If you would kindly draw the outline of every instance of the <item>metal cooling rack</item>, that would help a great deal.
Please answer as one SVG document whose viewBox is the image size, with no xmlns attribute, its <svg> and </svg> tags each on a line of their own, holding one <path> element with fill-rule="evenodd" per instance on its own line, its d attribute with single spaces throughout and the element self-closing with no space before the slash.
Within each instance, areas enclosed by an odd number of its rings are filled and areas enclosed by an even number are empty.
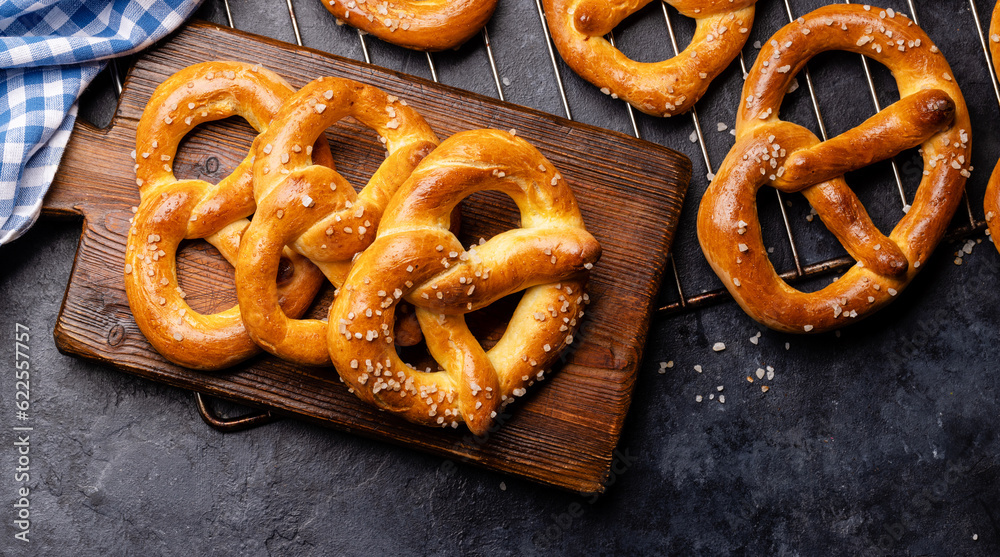
<svg viewBox="0 0 1000 557">
<path fill-rule="evenodd" d="M 782 278 L 790 282 L 802 281 L 845 270 L 856 262 L 849 256 L 829 258 L 817 263 L 805 264 L 800 254 L 799 242 L 791 224 L 783 193 L 775 189 L 775 196 L 794 266 L 781 273 Z M 685 264 L 672 256 L 672 285 L 664 285 L 663 290 L 676 289 L 677 300 L 663 303 L 658 311 L 662 316 L 690 310 L 729 298 L 728 290 L 717 285 L 711 291 L 700 287 L 701 293 L 687 296 L 685 292 L 697 291 L 701 285 L 682 285 L 680 268 Z M 549 35 L 541 0 L 534 0 L 549 59 L 565 117 L 572 120 L 573 116 L 559 58 Z M 987 223 L 975 217 L 967 193 L 964 197 L 965 214 L 961 222 L 950 229 L 946 241 L 962 238 L 984 231 Z M 975 0 L 968 0 L 986 66 L 997 100 L 1000 104 L 1000 86 L 992 66 L 987 42 Z M 697 144 L 709 176 L 715 173 L 697 106 L 690 111 L 692 138 Z M 481 38 L 486 54 L 490 70 L 499 100 L 505 100 L 504 81 L 500 74 L 488 32 L 485 27 L 481 32 Z M 822 140 L 828 139 L 826 122 L 821 111 L 816 88 L 808 67 L 802 73 Z M 666 3 L 660 2 L 663 21 L 674 55 L 680 51 L 673 21 L 674 11 L 668 8 Z M 882 109 L 877 90 L 867 58 L 859 55 L 875 112 Z M 304 46 L 297 16 L 292 0 L 284 0 L 289 22 L 298 46 Z M 894 158 L 890 162 L 899 195 L 901 209 L 905 212 L 909 207 L 899 166 Z M 623 101 L 623 116 L 628 118 L 633 133 L 638 139 L 642 137 L 634 109 Z M 357 35 L 365 63 L 371 63 L 369 40 L 363 31 L 358 30 Z M 434 81 L 439 82 L 437 63 L 433 54 L 425 53 L 427 66 Z M 229 0 L 221 0 L 228 26 L 235 28 Z M 920 25 L 919 14 L 913 0 L 906 0 L 912 21 Z M 789 23 L 798 17 L 789 0 L 782 0 Z M 120 71 L 116 64 L 112 64 L 111 72 L 117 91 L 121 91 Z M 744 78 L 747 74 L 747 64 L 742 51 L 737 59 Z M 612 33 L 607 37 L 613 45 L 616 39 Z M 696 175 L 692 183 L 697 188 L 700 184 Z M 678 235 L 694 232 L 681 230 Z"/>
</svg>

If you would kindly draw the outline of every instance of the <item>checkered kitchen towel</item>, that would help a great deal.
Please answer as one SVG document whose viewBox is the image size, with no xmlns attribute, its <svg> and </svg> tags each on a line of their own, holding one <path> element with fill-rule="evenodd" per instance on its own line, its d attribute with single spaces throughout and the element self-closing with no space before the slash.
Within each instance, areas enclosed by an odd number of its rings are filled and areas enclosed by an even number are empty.
<svg viewBox="0 0 1000 557">
<path fill-rule="evenodd" d="M 44 195 L 50 185 L 76 119 L 78 98 L 89 83 L 103 68 L 109 58 L 134 52 L 150 45 L 175 29 L 196 9 L 201 0 L 0 0 L 0 246 L 16 238 L 37 220 Z"/>
</svg>

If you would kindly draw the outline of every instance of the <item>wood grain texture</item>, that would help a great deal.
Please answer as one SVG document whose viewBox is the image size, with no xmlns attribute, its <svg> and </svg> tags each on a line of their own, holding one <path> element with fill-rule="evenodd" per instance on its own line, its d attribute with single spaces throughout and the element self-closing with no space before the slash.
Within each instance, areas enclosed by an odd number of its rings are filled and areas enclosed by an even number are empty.
<svg viewBox="0 0 1000 557">
<path fill-rule="evenodd" d="M 382 69 L 207 24 L 193 24 L 143 56 L 128 77 L 115 118 L 107 131 L 77 123 L 44 210 L 48 215 L 83 215 L 84 230 L 55 333 L 57 345 L 63 352 L 95 360 L 153 380 L 293 416 L 580 492 L 599 492 L 608 473 L 631 398 L 649 323 L 691 171 L 690 160 L 672 150 L 619 134 Z M 131 209 L 139 200 L 130 158 L 137 121 L 155 86 L 176 71 L 194 63 L 218 59 L 257 62 L 280 73 L 296 87 L 322 75 L 346 77 L 370 83 L 404 99 L 417 109 L 442 138 L 461 130 L 489 127 L 514 130 L 537 147 L 561 172 L 573 188 L 589 230 L 605 249 L 588 286 L 592 301 L 577 340 L 552 376 L 505 410 L 502 427 L 478 440 L 465 430 L 421 428 L 364 405 L 341 384 L 334 369 L 302 368 L 263 355 L 223 372 L 204 373 L 173 366 L 154 351 L 137 328 L 129 310 L 123 283 L 124 249 Z M 198 128 L 182 145 L 174 163 L 177 176 L 220 180 L 243 158 L 253 136 L 248 124 L 231 119 Z M 234 304 L 231 267 L 207 244 L 184 244 L 179 255 L 180 279 L 192 305 L 203 312 Z M 364 184 L 385 156 L 374 134 L 354 123 L 342 122 L 327 132 L 339 171 L 356 187 Z M 477 194 L 464 202 L 461 238 L 465 244 L 518 225 L 511 201 L 501 194 Z M 328 288 L 309 311 L 312 316 L 324 316 L 333 295 Z M 503 319 L 476 329 L 491 344 L 502 330 Z"/>
</svg>

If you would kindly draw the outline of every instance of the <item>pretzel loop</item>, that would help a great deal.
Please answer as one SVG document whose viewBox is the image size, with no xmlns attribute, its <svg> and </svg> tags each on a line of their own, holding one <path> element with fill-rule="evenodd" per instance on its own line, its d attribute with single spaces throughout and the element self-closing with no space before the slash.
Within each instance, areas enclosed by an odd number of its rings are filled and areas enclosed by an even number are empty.
<svg viewBox="0 0 1000 557">
<path fill-rule="evenodd" d="M 417 164 L 437 143 L 437 137 L 423 119 L 404 102 L 377 89 L 348 79 L 327 77 L 312 81 L 288 99 L 270 127 L 258 140 L 254 168 L 254 191 L 258 204 L 257 214 L 245 234 L 236 269 L 237 294 L 249 335 L 264 349 L 287 360 L 310 365 L 330 364 L 326 341 L 326 322 L 313 319 L 294 320 L 282 309 L 281 298 L 271 278 L 277 273 L 281 248 L 286 244 L 315 263 L 336 287 L 341 285 L 354 257 L 372 243 L 385 205 Z M 386 146 L 389 155 L 359 194 L 333 169 L 313 164 L 310 148 L 304 147 L 318 140 L 327 128 L 349 115 L 376 132 Z"/>
<path fill-rule="evenodd" d="M 372 34 L 385 41 L 408 48 L 427 51 L 437 51 L 459 47 L 486 25 L 495 10 L 497 0 L 425 0 L 421 1 L 407 0 L 323 0 L 324 6 L 339 20 Z"/>
<path fill-rule="evenodd" d="M 292 90 L 278 75 L 254 66 L 232 62 L 208 62 L 181 70 L 162 83 L 154 92 L 136 128 L 136 174 L 141 198 L 127 242 L 125 274 L 126 293 L 136 322 L 148 340 L 165 358 L 184 366 L 199 369 L 217 369 L 230 366 L 256 353 L 258 349 L 246 333 L 238 306 L 210 315 L 199 314 L 188 305 L 177 282 L 176 251 L 182 239 L 205 238 L 231 263 L 235 263 L 241 236 L 255 207 L 252 196 L 250 155 L 228 176 L 215 185 L 199 180 L 176 180 L 172 167 L 180 139 L 200 124 L 237 115 L 245 118 L 257 131 L 263 130 Z M 289 313 L 298 315 L 305 311 L 320 285 L 323 277 L 306 259 L 286 251 L 277 285 Z M 327 164 L 333 164 L 327 148 L 319 157 Z"/>
<path fill-rule="evenodd" d="M 583 221 L 569 187 L 551 164 L 528 143 L 505 132 L 480 130 L 453 135 L 421 162 L 387 207 L 376 240 L 357 260 L 330 311 L 328 334 L 329 353 L 340 375 L 362 399 L 421 424 L 457 427 L 463 420 L 476 434 L 485 434 L 502 405 L 525 393 L 571 340 L 587 299 L 583 291 L 588 271 L 600 255 L 600 246 L 583 228 Z M 448 229 L 450 210 L 469 194 L 492 189 L 509 194 L 520 209 L 523 227 L 497 235 L 466 250 Z M 396 309 L 403 298 L 413 303 L 430 352 L 443 369 L 436 372 L 419 372 L 402 361 L 394 349 L 393 326 Z M 465 325 L 465 315 L 496 299 L 523 290 L 523 295 L 501 339 L 488 352 L 482 348 Z"/>
<path fill-rule="evenodd" d="M 944 58 L 923 31 L 899 13 L 854 5 L 835 5 L 819 9 L 780 30 L 761 51 L 745 85 L 736 124 L 736 142 L 702 200 L 698 220 L 699 239 L 708 261 L 737 301 L 752 317 L 773 328 L 791 332 L 820 332 L 841 326 L 841 317 L 863 318 L 886 304 L 910 282 L 940 240 L 958 204 L 969 172 L 969 118 L 963 99 Z M 792 79 L 811 57 L 828 49 L 858 52 L 887 66 L 896 77 L 901 99 L 855 128 L 823 143 L 804 127 L 779 120 L 778 109 Z M 756 211 L 756 191 L 765 184 L 787 192 L 800 191 L 858 264 L 833 284 L 810 294 L 793 289 L 778 276 L 766 255 Z M 892 156 L 920 144 L 925 162 L 924 175 L 911 207 L 888 236 L 878 231 L 859 200 L 843 179 L 843 173 Z"/>
<path fill-rule="evenodd" d="M 637 109 L 648 114 L 667 117 L 687 111 L 703 96 L 709 85 L 736 57 L 747 41 L 754 17 L 756 0 L 664 0 L 686 16 L 696 19 L 696 30 L 690 45 L 672 59 L 653 63 L 644 63 L 631 60 L 604 38 L 624 19 L 649 4 L 653 0 L 544 0 L 546 17 L 553 40 L 564 60 L 576 73 L 608 94 L 624 99 Z"/>
</svg>

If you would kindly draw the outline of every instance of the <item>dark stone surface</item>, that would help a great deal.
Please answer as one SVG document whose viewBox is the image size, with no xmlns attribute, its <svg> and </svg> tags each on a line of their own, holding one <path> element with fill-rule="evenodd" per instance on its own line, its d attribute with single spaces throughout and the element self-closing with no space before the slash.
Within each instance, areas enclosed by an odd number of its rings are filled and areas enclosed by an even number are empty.
<svg viewBox="0 0 1000 557">
<path fill-rule="evenodd" d="M 75 253 L 80 223 L 46 219 L 16 243 L 0 248 L 0 367 L 0 555 L 234 555 L 501 554 L 994 555 L 1000 553 L 997 416 L 997 317 L 1000 256 L 988 240 L 976 245 L 960 267 L 952 263 L 963 242 L 943 244 L 912 286 L 879 315 L 835 334 L 799 337 L 765 331 L 729 302 L 691 313 L 655 319 L 608 493 L 599 498 L 582 497 L 290 419 L 243 433 L 220 434 L 202 424 L 189 394 L 62 355 L 53 347 L 52 330 Z M 976 171 L 969 187 L 974 210 L 981 218 L 981 194 L 1000 147 L 994 122 L 997 109 L 967 3 L 921 3 L 921 20 L 949 57 L 973 111 Z M 508 100 L 556 113 L 562 112 L 532 1 L 504 0 L 489 27 Z M 689 154 L 697 168 L 678 243 L 682 279 L 689 294 L 718 285 L 699 253 L 692 226 L 705 170 L 686 116 L 664 121 L 638 117 L 644 136 Z M 832 134 L 842 131 L 871 114 L 871 102 L 856 57 L 829 55 L 811 65 Z M 720 163 L 733 138 L 716 130 L 716 122 L 732 123 L 739 92 L 740 73 L 734 67 L 698 106 L 713 162 Z M 317 1 L 295 0 L 305 45 L 360 58 L 354 31 L 336 27 Z M 495 95 L 481 43 L 475 42 L 455 53 L 435 55 L 443 82 Z M 562 68 L 576 117 L 621 132 L 631 130 L 624 109 Z M 882 227 L 890 227 L 899 211 L 890 168 L 884 163 L 849 177 Z M 232 5 L 237 27 L 285 40 L 295 40 L 281 1 L 245 0 Z M 626 51 L 647 61 L 668 53 L 659 16 L 655 5 L 618 31 Z M 15 419 L 14 334 L 17 322 L 30 327 L 31 407 L 27 423 Z M 795 198 L 789 213 L 807 263 L 841 253 L 819 223 L 806 223 L 807 204 Z M 375 63 L 427 76 L 423 57 L 371 41 Z M 107 123 L 114 98 L 106 74 L 85 98 L 83 112 L 92 121 Z M 30 486 L 31 543 L 15 541 L 15 489 Z M 763 0 L 752 40 L 765 40 L 785 19 L 782 2 Z M 30 481 L 16 481 L 16 425 L 30 425 Z M 804 88 L 784 103 L 788 119 L 815 125 Z M 792 264 L 775 208 L 761 210 L 773 228 L 777 266 Z M 887 71 L 874 68 L 884 104 L 895 94 Z M 768 364 L 775 369 L 774 379 L 748 383 L 745 376 Z M 221 2 L 208 2 L 201 16 L 223 23 Z M 823 2 L 795 1 L 796 16 Z M 691 33 L 690 23 L 674 18 L 681 37 Z M 676 297 L 673 283 L 664 283 L 664 300 Z M 674 367 L 658 374 L 660 361 L 674 361 Z M 993 7 L 977 0 L 982 17 Z M 220 405 L 224 413 L 237 414 L 240 408 Z M 706 397 L 724 393 L 725 405 Z M 759 345 L 748 339 L 763 330 Z M 710 350 L 720 340 L 727 350 Z"/>
</svg>

